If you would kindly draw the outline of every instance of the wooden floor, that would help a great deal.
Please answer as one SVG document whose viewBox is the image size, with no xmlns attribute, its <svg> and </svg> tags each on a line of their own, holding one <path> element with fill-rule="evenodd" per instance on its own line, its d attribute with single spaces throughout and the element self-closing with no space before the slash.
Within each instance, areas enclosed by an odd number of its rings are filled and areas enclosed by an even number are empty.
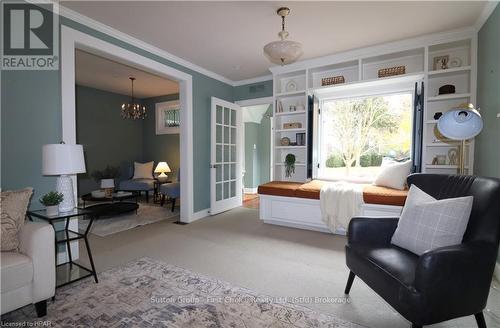
<svg viewBox="0 0 500 328">
<path fill-rule="evenodd" d="M 259 198 L 258 194 L 244 194 L 243 197 L 243 207 L 248 208 L 255 209 L 259 209 Z"/>
</svg>

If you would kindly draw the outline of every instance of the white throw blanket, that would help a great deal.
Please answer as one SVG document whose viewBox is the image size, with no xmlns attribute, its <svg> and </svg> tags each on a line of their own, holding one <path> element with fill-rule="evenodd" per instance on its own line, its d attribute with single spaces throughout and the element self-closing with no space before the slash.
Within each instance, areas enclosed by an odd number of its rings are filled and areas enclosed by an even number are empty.
<svg viewBox="0 0 500 328">
<path fill-rule="evenodd" d="M 363 191 L 364 185 L 342 181 L 326 183 L 322 186 L 320 193 L 320 203 L 323 221 L 325 222 L 332 232 L 336 232 L 340 228 L 347 230 L 348 225 L 352 217 L 359 215 L 361 206 L 363 203 Z"/>
</svg>

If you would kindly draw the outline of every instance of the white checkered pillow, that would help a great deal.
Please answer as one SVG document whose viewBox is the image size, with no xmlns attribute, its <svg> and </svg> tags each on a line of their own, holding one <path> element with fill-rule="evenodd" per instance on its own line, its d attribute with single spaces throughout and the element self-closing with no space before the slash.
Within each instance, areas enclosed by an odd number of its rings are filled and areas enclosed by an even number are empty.
<svg viewBox="0 0 500 328">
<path fill-rule="evenodd" d="M 453 198 L 438 200 L 427 194 L 417 187 L 412 185 L 409 191 L 408 196 L 395 232 L 390 243 L 420 255 L 429 250 L 441 247 L 459 244 L 461 243 L 466 229 L 472 208 L 473 200 L 472 196 Z"/>
</svg>

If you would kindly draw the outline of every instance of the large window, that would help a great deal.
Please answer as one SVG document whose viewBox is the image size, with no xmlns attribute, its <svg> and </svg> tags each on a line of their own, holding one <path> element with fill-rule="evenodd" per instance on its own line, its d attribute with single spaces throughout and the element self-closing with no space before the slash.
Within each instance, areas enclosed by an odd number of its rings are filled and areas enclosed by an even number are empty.
<svg viewBox="0 0 500 328">
<path fill-rule="evenodd" d="M 319 141 L 318 157 L 319 163 L 318 176 L 323 179 L 371 182 L 376 175 L 383 161 L 395 161 L 409 158 L 411 153 L 412 135 L 413 92 L 372 96 L 324 100 L 321 106 L 318 141 Z"/>
</svg>

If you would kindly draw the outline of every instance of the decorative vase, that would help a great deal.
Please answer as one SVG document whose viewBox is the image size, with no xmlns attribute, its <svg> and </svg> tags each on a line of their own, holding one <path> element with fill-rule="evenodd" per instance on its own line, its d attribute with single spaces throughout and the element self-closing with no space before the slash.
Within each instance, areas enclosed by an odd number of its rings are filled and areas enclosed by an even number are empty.
<svg viewBox="0 0 500 328">
<path fill-rule="evenodd" d="M 105 198 L 112 198 L 114 189 L 112 188 L 105 188 L 104 190 L 105 196 Z"/>
<path fill-rule="evenodd" d="M 107 198 L 112 198 L 114 189 L 114 179 L 102 179 L 101 182 L 101 187 L 104 191 L 106 199 Z"/>
<path fill-rule="evenodd" d="M 59 205 L 53 205 L 51 206 L 47 206 L 45 207 L 47 216 L 57 216 L 59 213 Z"/>
</svg>

